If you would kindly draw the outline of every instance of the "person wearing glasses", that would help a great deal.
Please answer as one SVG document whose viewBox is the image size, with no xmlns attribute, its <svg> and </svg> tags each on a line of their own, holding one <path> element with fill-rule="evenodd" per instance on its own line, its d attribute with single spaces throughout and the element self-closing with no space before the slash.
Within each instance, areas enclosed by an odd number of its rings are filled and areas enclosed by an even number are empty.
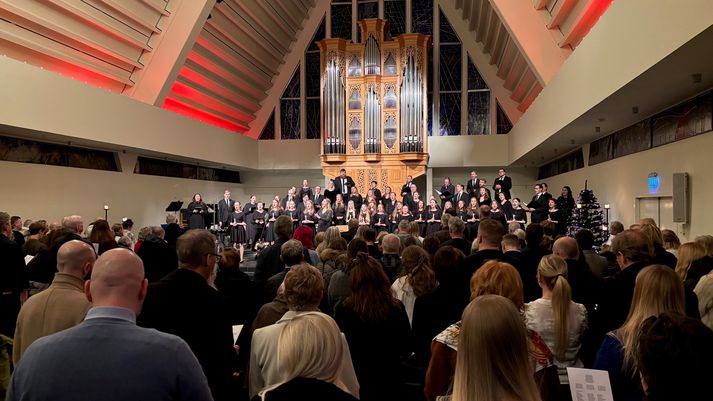
<svg viewBox="0 0 713 401">
<path fill-rule="evenodd" d="M 218 400 L 235 399 L 238 395 L 233 376 L 238 370 L 236 352 L 233 346 L 231 315 L 224 300 L 210 283 L 215 276 L 216 265 L 221 259 L 216 243 L 216 237 L 208 231 L 199 229 L 189 231 L 178 238 L 176 246 L 180 267 L 157 282 L 150 285 L 140 314 L 136 321 L 142 327 L 153 328 L 166 333 L 177 335 L 186 341 L 202 366 L 214 399 Z"/>
</svg>

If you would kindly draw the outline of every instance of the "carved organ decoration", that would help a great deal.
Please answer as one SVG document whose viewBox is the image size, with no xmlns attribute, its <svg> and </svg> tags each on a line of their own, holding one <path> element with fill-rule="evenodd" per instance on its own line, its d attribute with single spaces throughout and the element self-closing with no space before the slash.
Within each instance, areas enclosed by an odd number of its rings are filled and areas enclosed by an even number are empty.
<svg viewBox="0 0 713 401">
<path fill-rule="evenodd" d="M 427 57 L 430 46 L 430 36 L 419 34 L 402 34 L 392 40 L 383 40 L 388 29 L 386 21 L 379 19 L 366 19 L 359 22 L 362 41 L 358 43 L 336 38 L 325 39 L 317 42 L 321 52 L 322 162 L 325 175 L 330 176 L 341 168 L 346 168 L 348 173 L 366 171 L 380 178 L 382 184 L 400 188 L 402 183 L 391 181 L 404 179 L 406 172 L 414 177 L 424 173 L 427 160 L 427 106 L 426 86 L 428 70 Z M 358 182 L 360 192 L 365 193 L 367 189 Z"/>
</svg>

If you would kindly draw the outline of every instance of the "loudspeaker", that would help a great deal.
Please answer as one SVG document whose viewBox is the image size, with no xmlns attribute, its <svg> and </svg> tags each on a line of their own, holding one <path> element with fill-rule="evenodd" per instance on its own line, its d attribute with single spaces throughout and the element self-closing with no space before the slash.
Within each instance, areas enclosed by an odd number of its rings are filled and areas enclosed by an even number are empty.
<svg viewBox="0 0 713 401">
<path fill-rule="evenodd" d="M 688 223 L 688 204 L 689 192 L 688 173 L 673 173 L 673 222 L 678 223 Z"/>
</svg>

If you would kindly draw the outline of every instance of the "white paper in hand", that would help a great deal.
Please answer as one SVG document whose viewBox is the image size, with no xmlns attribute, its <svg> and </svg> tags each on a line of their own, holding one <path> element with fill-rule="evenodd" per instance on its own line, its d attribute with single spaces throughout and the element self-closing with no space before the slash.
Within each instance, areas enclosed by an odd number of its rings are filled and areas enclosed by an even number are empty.
<svg viewBox="0 0 713 401">
<path fill-rule="evenodd" d="M 237 342 L 238 336 L 239 338 L 240 333 L 243 328 L 243 325 L 234 325 L 232 326 L 234 341 L 234 343 Z"/>
<path fill-rule="evenodd" d="M 576 368 L 569 367 L 567 370 L 572 398 L 573 401 L 613 401 L 610 381 L 607 371 L 599 370 Z"/>
</svg>

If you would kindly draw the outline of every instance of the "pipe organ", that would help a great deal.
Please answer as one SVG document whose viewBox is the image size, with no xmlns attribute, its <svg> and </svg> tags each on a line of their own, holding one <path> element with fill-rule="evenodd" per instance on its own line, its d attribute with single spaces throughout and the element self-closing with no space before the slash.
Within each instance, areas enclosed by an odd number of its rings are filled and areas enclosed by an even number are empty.
<svg viewBox="0 0 713 401">
<path fill-rule="evenodd" d="M 427 115 L 429 108 L 426 95 L 428 67 L 427 58 L 431 43 L 430 36 L 421 34 L 402 34 L 392 40 L 384 40 L 388 22 L 380 19 L 366 19 L 359 22 L 361 42 L 355 43 L 342 39 L 325 39 L 317 42 L 321 53 L 321 102 L 322 110 L 321 133 L 322 143 L 321 158 L 324 174 L 333 179 L 342 167 L 353 177 L 362 194 L 366 193 L 370 182 L 377 181 L 379 190 L 389 185 L 397 194 L 409 174 L 414 177 L 425 173 L 427 161 Z"/>
</svg>

